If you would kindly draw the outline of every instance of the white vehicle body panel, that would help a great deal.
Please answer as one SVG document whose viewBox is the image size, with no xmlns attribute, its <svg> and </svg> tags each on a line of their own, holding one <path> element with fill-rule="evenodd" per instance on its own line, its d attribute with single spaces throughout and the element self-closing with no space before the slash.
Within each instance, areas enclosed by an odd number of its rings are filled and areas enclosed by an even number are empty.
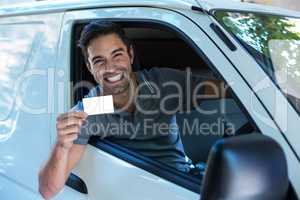
<svg viewBox="0 0 300 200">
<path fill-rule="evenodd" d="M 118 200 L 116 199 L 133 200 L 163 199 L 186 200 L 199 200 L 199 195 L 175 184 L 161 178 L 111 155 L 90 145 L 88 145 L 84 155 L 78 166 L 74 169 L 74 173 L 82 178 L 85 182 L 89 191 L 88 196 L 90 200 L 105 199 Z"/>
<path fill-rule="evenodd" d="M 72 10 L 77 10 L 106 7 L 149 7 L 165 8 L 174 9 L 186 9 L 190 10 L 192 5 L 197 5 L 197 2 L 192 0 L 185 1 L 183 0 L 166 0 L 162 1 L 150 0 L 138 0 L 140 1 L 132 0 L 123 1 L 117 0 L 101 0 L 103 1 L 95 0 L 89 0 L 85 1 L 77 0 L 72 1 L 43 1 L 35 2 L 33 7 L 31 3 L 26 3 L 9 6 L 5 6 L 4 8 L 0 10 L 0 15 L 6 16 L 11 15 L 23 15 L 52 12 L 64 12 Z"/>
<path fill-rule="evenodd" d="M 38 186 L 38 172 L 45 159 L 49 156 L 50 150 L 50 137 L 52 128 L 50 126 L 51 114 L 47 107 L 49 99 L 48 92 L 48 72 L 54 71 L 56 56 L 56 52 L 62 18 L 62 14 L 46 14 L 39 16 L 27 16 L 0 18 L 0 31 L 2 36 L 0 43 L 5 45 L 5 40 L 9 41 L 6 46 L 2 46 L 2 67 L 11 66 L 9 67 L 0 69 L 1 73 L 0 78 L 0 82 L 8 81 L 6 87 L 11 88 L 11 84 L 15 86 L 9 91 L 3 91 L 11 94 L 15 93 L 12 98 L 11 104 L 9 104 L 8 115 L 0 121 L 1 138 L 0 147 L 0 174 L 1 178 L 0 185 L 0 196 L 7 197 L 11 195 L 17 198 L 11 197 L 11 199 L 34 199 L 29 196 L 39 195 L 37 190 Z M 25 40 L 32 40 L 29 46 L 29 54 L 24 54 L 23 49 L 28 41 Z M 26 55 L 25 63 L 20 63 L 20 61 Z M 5 103 L 5 95 L 1 100 L 1 104 Z M 25 190 L 32 192 L 32 195 L 26 194 Z M 14 73 L 19 70 L 21 70 L 19 74 Z M 15 39 L 10 42 L 10 38 Z M 15 40 L 19 43 L 15 44 Z"/>
<path fill-rule="evenodd" d="M 230 35 L 225 33 L 237 47 L 237 51 L 231 51 L 208 25 L 216 20 L 202 12 L 190 10 L 192 6 L 199 6 L 208 11 L 216 9 L 234 9 L 295 16 L 300 16 L 299 12 L 255 5 L 213 1 L 191 1 L 169 0 L 160 2 L 148 0 L 136 1 L 137 0 L 121 1 L 110 0 L 102 1 L 95 0 L 77 1 L 41 2 L 17 5 L 0 9 L 0 25 L 15 24 L 43 24 L 42 28 L 38 28 L 39 35 L 43 42 L 36 44 L 26 67 L 26 72 L 37 75 L 25 82 L 26 87 L 18 90 L 18 95 L 35 108 L 46 108 L 46 114 L 33 113 L 29 114 L 15 105 L 8 118 L 0 121 L 0 131 L 4 130 L 3 126 L 14 122 L 11 131 L 5 140 L 0 141 L 0 199 L 42 199 L 37 190 L 38 186 L 37 174 L 39 169 L 48 157 L 56 139 L 55 120 L 58 114 L 66 111 L 71 107 L 70 86 L 70 62 L 71 32 L 73 24 L 78 20 L 87 20 L 105 18 L 155 20 L 170 24 L 179 29 L 195 43 L 209 59 L 219 72 L 230 85 L 232 89 L 249 113 L 252 118 L 263 133 L 275 139 L 283 148 L 287 157 L 290 179 L 298 195 L 300 196 L 300 164 L 295 153 L 300 157 L 300 138 L 297 132 L 300 128 L 300 117 L 279 90 L 266 75 L 255 61 Z M 88 145 L 83 158 L 73 172 L 85 181 L 90 194 L 84 195 L 66 186 L 54 199 L 83 199 L 118 199 L 131 200 L 135 199 L 144 200 L 152 199 L 199 200 L 198 194 L 148 172 L 92 146 Z M 263 80 L 262 85 L 257 86 Z"/>
</svg>

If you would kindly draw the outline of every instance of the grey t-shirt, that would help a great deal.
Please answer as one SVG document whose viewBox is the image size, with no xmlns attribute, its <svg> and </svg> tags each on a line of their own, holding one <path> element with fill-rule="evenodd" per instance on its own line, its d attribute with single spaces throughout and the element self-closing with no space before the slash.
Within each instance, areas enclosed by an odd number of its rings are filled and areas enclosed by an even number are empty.
<svg viewBox="0 0 300 200">
<path fill-rule="evenodd" d="M 187 72 L 166 68 L 153 68 L 148 71 L 145 70 L 137 72 L 138 82 L 138 94 L 135 100 L 136 109 L 133 114 L 119 110 L 112 114 L 108 114 L 88 116 L 88 123 L 82 127 L 78 139 L 73 142 L 77 144 L 87 145 L 90 136 L 96 135 L 102 138 L 109 137 L 111 141 L 122 146 L 173 167 L 181 171 L 188 172 L 191 166 L 191 161 L 186 155 L 181 140 L 178 127 L 176 121 L 176 113 L 193 107 L 191 95 L 196 84 L 202 81 L 201 77 L 189 76 Z M 101 87 L 97 86 L 90 91 L 87 97 L 98 96 L 101 94 Z M 83 106 L 80 100 L 72 110 L 83 110 Z"/>
</svg>

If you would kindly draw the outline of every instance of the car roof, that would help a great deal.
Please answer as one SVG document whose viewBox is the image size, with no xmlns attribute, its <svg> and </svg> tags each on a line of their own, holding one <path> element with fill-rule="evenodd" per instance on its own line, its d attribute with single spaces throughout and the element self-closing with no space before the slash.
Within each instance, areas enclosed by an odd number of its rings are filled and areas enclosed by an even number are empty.
<svg viewBox="0 0 300 200">
<path fill-rule="evenodd" d="M 193 6 L 197 6 L 202 8 L 207 11 L 210 11 L 218 9 L 227 10 L 236 10 L 258 12 L 273 14 L 278 15 L 293 16 L 300 17 L 300 12 L 293 11 L 270 6 L 261 5 L 250 3 L 243 3 L 230 0 L 164 0 L 160 1 L 154 0 L 91 0 L 68 0 L 64 1 L 50 0 L 43 0 L 34 2 L 20 3 L 4 6 L 0 6 L 0 16 L 23 15 L 29 14 L 33 14 L 60 12 L 64 12 L 70 10 L 76 10 L 92 8 L 99 7 L 97 8 L 106 7 L 122 7 L 135 6 L 152 7 L 172 9 L 191 10 Z"/>
<path fill-rule="evenodd" d="M 62 12 L 70 10 L 75 10 L 93 8 L 98 7 L 96 8 L 107 7 L 121 7 L 136 6 L 153 7 L 175 9 L 188 9 L 190 10 L 192 6 L 197 6 L 197 2 L 194 0 L 164 0 L 160 1 L 154 0 L 98 0 L 68 0 L 64 1 L 50 0 L 43 1 L 29 2 L 5 6 L 0 7 L 0 16 L 13 15 L 35 14 L 51 12 Z"/>
<path fill-rule="evenodd" d="M 300 17 L 300 12 L 298 11 L 290 10 L 282 8 L 271 6 L 259 4 L 251 3 L 241 2 L 230 0 L 194 0 L 198 2 L 199 6 L 200 6 L 205 10 L 209 11 L 218 10 L 232 10 L 243 11 L 256 12 L 269 14 L 278 15 Z"/>
</svg>

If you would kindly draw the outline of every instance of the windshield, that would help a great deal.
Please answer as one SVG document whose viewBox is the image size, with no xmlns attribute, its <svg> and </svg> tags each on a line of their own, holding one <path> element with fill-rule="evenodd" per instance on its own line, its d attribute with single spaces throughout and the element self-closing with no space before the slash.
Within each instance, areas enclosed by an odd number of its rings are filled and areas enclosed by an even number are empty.
<svg viewBox="0 0 300 200">
<path fill-rule="evenodd" d="M 263 14 L 244 12 L 236 12 L 218 11 L 214 13 L 216 18 L 226 30 L 233 34 L 255 59 L 264 70 L 279 87 L 299 114 L 300 108 L 300 19 L 296 18 Z"/>
</svg>

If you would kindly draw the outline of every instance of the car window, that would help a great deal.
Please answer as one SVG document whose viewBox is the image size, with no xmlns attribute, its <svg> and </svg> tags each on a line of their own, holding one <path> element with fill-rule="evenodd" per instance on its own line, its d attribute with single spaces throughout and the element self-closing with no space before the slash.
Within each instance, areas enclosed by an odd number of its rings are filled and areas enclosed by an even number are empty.
<svg viewBox="0 0 300 200">
<path fill-rule="evenodd" d="M 148 146 L 138 140 L 132 139 L 129 143 L 127 138 L 118 136 L 112 134 L 103 139 L 108 140 L 129 150 L 142 155 L 176 170 L 197 178 L 199 184 L 204 171 L 210 149 L 215 142 L 220 139 L 242 133 L 251 133 L 258 130 L 249 118 L 247 114 L 231 93 L 230 89 L 225 82 L 216 76 L 213 71 L 206 62 L 187 42 L 183 40 L 174 32 L 168 29 L 161 27 L 142 26 L 134 27 L 133 24 L 120 23 L 124 29 L 128 37 L 132 40 L 135 51 L 136 59 L 134 63 L 134 70 L 138 72 L 143 71 L 146 78 L 152 84 L 152 89 L 160 91 L 169 95 L 160 99 L 167 108 L 172 109 L 175 102 L 181 101 L 174 99 L 188 96 L 186 88 L 188 87 L 185 81 L 188 73 L 191 79 L 200 80 L 199 85 L 192 85 L 194 89 L 190 95 L 200 95 L 198 102 L 197 98 L 191 108 L 184 104 L 184 108 L 180 107 L 168 115 L 153 115 L 153 119 L 160 123 L 155 127 L 150 127 L 151 130 L 156 130 L 159 125 L 163 124 L 162 129 L 167 128 L 169 132 L 175 133 L 176 137 L 154 138 L 153 135 L 146 135 L 152 142 Z M 83 25 L 79 24 L 74 29 L 75 33 L 72 63 L 76 64 L 71 78 L 73 81 L 75 90 L 73 92 L 74 104 L 89 92 L 90 85 L 98 85 L 90 74 L 85 65 L 80 49 L 75 45 L 80 35 Z M 168 155 L 175 156 L 175 154 L 182 156 L 185 159 L 181 161 L 188 164 L 189 170 L 183 171 L 174 164 L 167 163 Z M 177 80 L 178 86 L 185 92 L 178 94 L 178 90 L 167 83 L 162 85 L 162 80 L 168 80 L 172 81 Z M 173 155 L 172 152 L 172 147 L 165 142 L 178 142 Z M 168 126 L 163 123 L 172 121 L 171 120 L 175 121 L 176 126 Z M 78 87 L 82 81 L 87 81 L 90 83 L 82 87 Z M 155 153 L 150 149 L 155 145 L 160 146 Z M 144 101 L 150 107 L 155 104 Z M 151 73 L 156 74 L 155 76 L 149 75 Z M 139 115 L 140 119 L 145 116 Z M 183 74 L 182 79 L 179 74 Z"/>
<path fill-rule="evenodd" d="M 290 102 L 299 113 L 300 109 L 300 86 L 299 88 L 300 80 L 300 18 L 255 13 L 243 12 L 238 12 L 216 11 L 215 14 L 216 19 L 220 22 L 222 26 L 232 34 L 245 48 L 255 59 L 258 63 L 281 90 L 283 92 Z"/>
</svg>

